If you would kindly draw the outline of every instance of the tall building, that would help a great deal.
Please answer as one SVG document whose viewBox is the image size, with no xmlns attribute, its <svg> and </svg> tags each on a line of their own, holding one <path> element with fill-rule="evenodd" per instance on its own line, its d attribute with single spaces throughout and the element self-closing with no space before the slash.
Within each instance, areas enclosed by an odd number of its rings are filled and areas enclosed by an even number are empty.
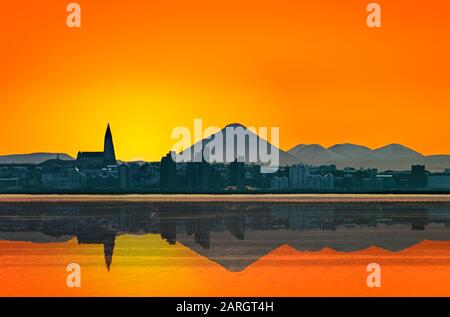
<svg viewBox="0 0 450 317">
<path fill-rule="evenodd" d="M 100 169 L 109 165 L 117 165 L 112 135 L 109 123 L 108 124 L 104 140 L 104 152 L 78 152 L 76 163 L 77 167 L 84 169 Z"/>
<path fill-rule="evenodd" d="M 161 159 L 160 170 L 160 185 L 161 189 L 166 190 L 174 190 L 176 187 L 176 164 L 173 159 L 174 154 L 169 152 L 166 156 Z"/>
<path fill-rule="evenodd" d="M 238 161 L 238 159 L 235 159 L 235 161 L 230 163 L 230 178 L 229 176 L 231 186 L 235 186 L 239 188 L 243 188 L 245 181 L 245 162 L 241 161 Z"/>
<path fill-rule="evenodd" d="M 335 188 L 335 179 L 334 175 L 330 173 L 323 176 L 323 185 L 325 190 L 331 190 Z"/>
<path fill-rule="evenodd" d="M 424 165 L 412 165 L 411 172 L 411 179 L 410 183 L 413 188 L 424 188 L 426 187 L 427 179 L 426 170 Z"/>
<path fill-rule="evenodd" d="M 299 165 L 294 165 L 290 167 L 289 173 L 290 179 L 290 187 L 296 189 L 302 189 L 306 188 L 308 184 L 307 185 L 309 175 L 309 171 L 308 167 L 302 164 L 297 164 Z"/>
<path fill-rule="evenodd" d="M 201 162 L 191 162 L 187 163 L 186 168 L 186 185 L 190 190 L 207 191 L 215 189 L 216 185 L 216 173 L 214 167 L 208 163 L 204 160 Z"/>
</svg>

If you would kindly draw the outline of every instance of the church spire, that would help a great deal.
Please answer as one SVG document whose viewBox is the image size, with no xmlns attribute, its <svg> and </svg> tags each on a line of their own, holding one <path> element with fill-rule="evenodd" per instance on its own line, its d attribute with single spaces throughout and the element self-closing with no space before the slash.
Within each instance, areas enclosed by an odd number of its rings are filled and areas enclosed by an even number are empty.
<svg viewBox="0 0 450 317">
<path fill-rule="evenodd" d="M 105 135 L 104 146 L 104 163 L 107 165 L 115 165 L 117 164 L 114 147 L 112 134 L 109 122 L 108 124 Z"/>
</svg>

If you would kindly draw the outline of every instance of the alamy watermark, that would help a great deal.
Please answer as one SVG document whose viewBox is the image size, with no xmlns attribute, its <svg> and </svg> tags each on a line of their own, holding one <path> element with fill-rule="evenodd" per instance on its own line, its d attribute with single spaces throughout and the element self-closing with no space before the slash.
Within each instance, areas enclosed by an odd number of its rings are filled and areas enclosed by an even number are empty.
<svg viewBox="0 0 450 317">
<path fill-rule="evenodd" d="M 366 283 L 369 288 L 380 288 L 381 286 L 381 267 L 379 264 L 375 263 L 371 263 L 367 266 L 366 271 L 370 273 L 366 279 Z"/>
<path fill-rule="evenodd" d="M 66 25 L 70 28 L 81 28 L 81 5 L 75 2 L 67 4 L 66 11 L 69 13 L 66 18 Z M 381 28 L 381 7 L 378 3 L 372 2 L 367 5 L 366 10 L 369 14 L 366 19 L 366 23 L 369 28 Z"/>
<path fill-rule="evenodd" d="M 231 163 L 235 161 L 261 165 L 261 171 L 266 173 L 277 171 L 280 164 L 279 135 L 279 127 L 245 127 L 239 124 L 235 124 L 229 125 L 223 129 L 216 127 L 208 127 L 203 130 L 203 123 L 202 119 L 195 119 L 194 122 L 193 134 L 188 127 L 177 127 L 172 130 L 171 136 L 173 140 L 178 140 L 171 150 L 172 159 L 178 163 L 194 162 L 221 163 Z"/>
<path fill-rule="evenodd" d="M 370 14 L 367 16 L 366 23 L 369 28 L 379 28 L 382 26 L 381 23 L 381 6 L 377 3 L 369 3 L 367 7 L 366 11 Z"/>
<path fill-rule="evenodd" d="M 81 286 L 81 268 L 79 264 L 75 263 L 71 263 L 67 265 L 66 270 L 69 274 L 66 279 L 66 283 L 67 287 L 72 288 L 80 288 Z"/>
<path fill-rule="evenodd" d="M 66 11 L 69 13 L 66 19 L 66 25 L 70 28 L 80 28 L 81 26 L 81 8 L 79 4 L 77 3 L 69 3 L 66 8 Z"/>
</svg>

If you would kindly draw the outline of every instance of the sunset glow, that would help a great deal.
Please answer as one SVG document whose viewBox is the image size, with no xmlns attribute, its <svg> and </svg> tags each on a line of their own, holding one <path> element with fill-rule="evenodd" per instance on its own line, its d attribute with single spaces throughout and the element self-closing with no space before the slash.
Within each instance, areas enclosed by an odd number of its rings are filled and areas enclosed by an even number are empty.
<svg viewBox="0 0 450 317">
<path fill-rule="evenodd" d="M 111 122 L 118 160 L 159 160 L 175 142 L 170 137 L 171 130 L 178 126 L 192 127 L 194 118 L 203 118 L 205 125 L 222 127 L 229 123 L 238 122 L 248 126 L 280 126 L 280 147 L 286 150 L 300 143 L 319 143 L 325 146 L 346 142 L 361 144 L 374 148 L 391 143 L 401 143 L 425 154 L 450 153 L 447 119 L 450 115 L 450 81 L 449 2 L 444 0 L 416 1 L 377 1 L 382 7 L 383 28 L 370 29 L 365 25 L 367 0 L 340 1 L 240 0 L 134 1 L 78 0 L 82 10 L 82 28 L 70 29 L 65 25 L 67 0 L 3 1 L 0 13 L 0 106 L 0 155 L 42 151 L 67 153 L 73 156 L 80 150 L 101 150 L 105 125 Z"/>
</svg>

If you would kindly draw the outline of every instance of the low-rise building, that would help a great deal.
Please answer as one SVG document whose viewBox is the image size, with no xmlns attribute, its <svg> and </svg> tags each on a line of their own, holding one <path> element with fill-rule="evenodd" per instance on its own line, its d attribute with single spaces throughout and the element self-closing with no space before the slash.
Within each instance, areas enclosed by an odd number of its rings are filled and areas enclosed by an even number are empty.
<svg viewBox="0 0 450 317">
<path fill-rule="evenodd" d="M 428 176 L 428 181 L 427 188 L 433 190 L 450 190 L 450 174 L 434 174 Z"/>
</svg>

